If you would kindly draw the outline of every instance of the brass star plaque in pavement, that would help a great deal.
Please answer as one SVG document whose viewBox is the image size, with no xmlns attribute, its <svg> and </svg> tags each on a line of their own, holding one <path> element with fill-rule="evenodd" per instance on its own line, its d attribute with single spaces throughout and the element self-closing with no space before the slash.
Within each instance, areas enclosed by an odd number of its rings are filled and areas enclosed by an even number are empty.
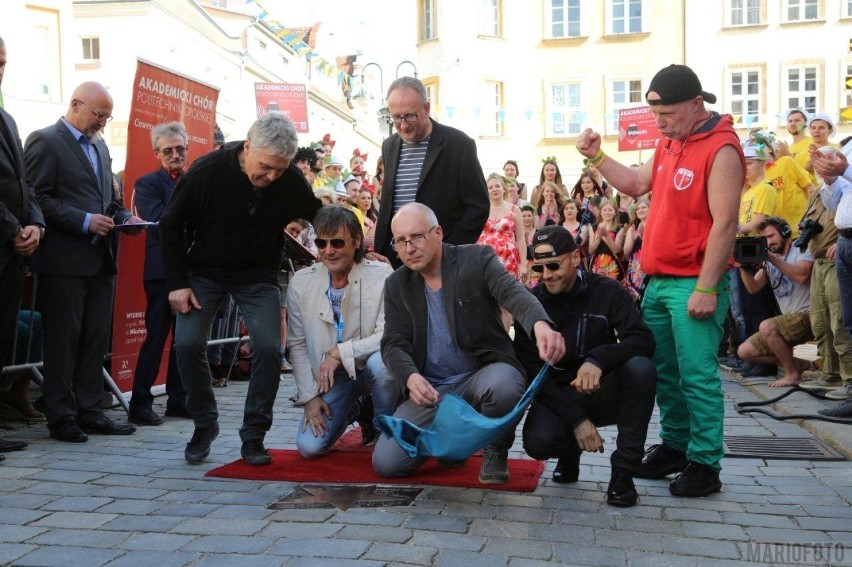
<svg viewBox="0 0 852 567">
<path fill-rule="evenodd" d="M 370 485 L 300 485 L 274 502 L 268 505 L 267 509 L 322 508 L 334 507 L 344 511 L 352 507 L 374 507 L 407 506 L 422 492 L 423 488 L 403 487 L 390 487 Z"/>
</svg>

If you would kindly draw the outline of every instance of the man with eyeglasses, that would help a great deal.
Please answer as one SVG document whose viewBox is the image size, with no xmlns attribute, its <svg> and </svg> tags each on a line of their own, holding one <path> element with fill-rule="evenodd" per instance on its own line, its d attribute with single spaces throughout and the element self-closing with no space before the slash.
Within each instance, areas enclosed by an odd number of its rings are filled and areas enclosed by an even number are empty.
<svg viewBox="0 0 852 567">
<path fill-rule="evenodd" d="M 143 282 L 147 301 L 145 316 L 146 337 L 140 349 L 134 376 L 133 392 L 130 404 L 129 421 L 138 425 L 153 426 L 162 424 L 162 419 L 153 409 L 153 398 L 151 390 L 159 371 L 164 346 L 170 332 L 174 330 L 175 316 L 170 307 L 168 299 L 169 292 L 160 244 L 160 235 L 157 226 L 147 229 Z M 155 125 L 151 132 L 151 141 L 154 155 L 160 166 L 157 170 L 138 178 L 135 183 L 133 202 L 138 213 L 145 220 L 151 222 L 159 221 L 179 179 L 183 175 L 188 155 L 188 136 L 184 125 L 178 121 Z M 182 386 L 174 350 L 174 338 L 173 333 L 167 361 L 166 390 L 167 395 L 166 416 L 189 417 L 186 408 L 186 394 Z"/>
<path fill-rule="evenodd" d="M 555 483 L 575 483 L 579 477 L 579 465 L 582 452 L 604 452 L 604 440 L 596 427 L 617 424 L 616 447 L 611 456 L 611 477 L 607 492 L 607 503 L 617 506 L 634 506 L 638 499 L 633 477 L 642 460 L 648 425 L 653 411 L 657 372 L 649 358 L 655 347 L 653 335 L 644 323 L 630 296 L 620 284 L 611 278 L 585 271 L 580 268 L 581 256 L 576 241 L 566 228 L 554 225 L 543 228 L 535 233 L 531 247 L 533 262 L 530 269 L 541 274 L 541 283 L 531 290 L 551 319 L 556 322 L 565 341 L 567 352 L 548 377 L 532 404 L 523 428 L 524 448 L 531 457 L 541 460 L 559 458 L 552 477 Z M 515 331 L 514 347 L 529 376 L 534 375 L 540 365 L 537 348 L 523 328 Z"/>
<path fill-rule="evenodd" d="M 719 475 L 724 449 L 724 396 L 718 369 L 717 351 L 729 302 L 730 288 L 728 271 L 737 228 L 739 196 L 744 181 L 745 159 L 731 116 L 707 110 L 706 103 L 716 103 L 716 96 L 703 90 L 697 75 L 688 66 L 672 64 L 658 71 L 651 81 L 645 95 L 661 137 L 653 158 L 635 170 L 603 154 L 601 134 L 588 129 L 579 135 L 575 147 L 620 191 L 636 198 L 653 190 L 654 211 L 648 220 L 643 241 L 642 270 L 651 277 L 642 302 L 643 321 L 652 329 L 657 345 L 653 359 L 658 371 L 657 402 L 660 408 L 661 442 L 649 448 L 636 477 L 661 479 L 678 472 L 668 489 L 675 496 L 700 497 L 722 490 Z"/>
<path fill-rule="evenodd" d="M 229 142 L 196 160 L 180 178 L 158 224 L 171 306 L 177 313 L 175 340 L 178 368 L 187 395 L 186 408 L 194 420 L 195 431 L 183 454 L 189 463 L 199 463 L 209 455 L 212 442 L 219 434 L 218 414 L 205 348 L 214 316 L 229 293 L 239 307 L 250 332 L 252 348 L 251 371 L 240 436 L 242 441 L 241 454 L 250 465 L 266 465 L 272 461 L 262 441 L 272 424 L 272 409 L 280 382 L 281 306 L 278 272 L 284 244 L 283 229 L 295 218 L 312 220 L 320 205 L 298 167 L 290 162 L 297 150 L 297 135 L 293 123 L 284 114 L 271 112 L 258 119 L 250 128 L 246 140 Z"/>
<path fill-rule="evenodd" d="M 366 248 L 363 230 L 358 219 L 350 209 L 326 204 L 317 214 L 313 222 L 320 262 L 298 271 L 289 282 L 287 293 L 288 341 L 297 389 L 296 405 L 304 405 L 304 416 L 296 432 L 296 446 L 302 457 L 309 458 L 325 454 L 353 421 L 359 421 L 363 445 L 374 445 L 379 434 L 373 423 L 374 416 L 392 414 L 400 397 L 400 387 L 390 376 L 381 359 L 380 342 L 384 328 L 383 290 L 385 281 L 393 269 L 385 263 L 364 259 Z"/>
<path fill-rule="evenodd" d="M 375 252 L 389 259 L 398 267 L 402 261 L 391 248 L 391 218 L 406 204 L 412 202 L 423 203 L 433 210 L 444 232 L 445 241 L 452 244 L 470 244 L 476 242 L 485 224 L 489 210 L 486 185 L 474 141 L 461 131 L 434 121 L 430 116 L 430 105 L 423 83 L 416 78 L 403 77 L 393 81 L 388 90 L 388 108 L 397 133 L 385 140 L 382 147 L 385 176 L 375 233 Z"/>
<path fill-rule="evenodd" d="M 381 343 L 383 359 L 392 376 L 408 396 L 393 415 L 425 429 L 434 418 L 441 395 L 453 393 L 463 398 L 486 417 L 502 417 L 512 410 L 526 390 L 523 367 L 516 357 L 501 318 L 501 307 L 511 312 L 518 326 L 534 337 L 540 360 L 556 362 L 564 355 L 566 345 L 539 303 L 518 280 L 508 273 L 490 246 L 443 244 L 444 232 L 432 210 L 420 203 L 408 203 L 394 216 L 392 245 L 405 265 L 388 278 L 385 287 L 385 328 Z M 393 438 L 381 436 L 373 453 L 373 466 L 378 475 L 387 477 L 406 476 L 421 466 L 427 457 L 410 458 Z M 500 484 L 509 481 L 508 452 L 515 438 L 514 428 L 510 428 L 484 448 L 479 480 L 483 483 Z"/>
<path fill-rule="evenodd" d="M 136 431 L 131 424 L 114 422 L 104 414 L 101 405 L 104 390 L 103 361 L 109 345 L 118 242 L 115 225 L 141 223 L 114 195 L 110 153 L 101 136 L 102 130 L 112 118 L 113 101 L 105 87 L 95 82 L 86 82 L 74 89 L 68 111 L 57 123 L 32 133 L 26 141 L 25 158 L 28 179 L 33 186 L 47 224 L 47 233 L 34 258 L 33 269 L 39 273 L 38 294 L 44 329 L 44 393 L 45 411 L 51 436 L 63 442 L 86 442 L 89 434 L 125 435 Z M 129 229 L 130 234 L 137 234 L 139 229 Z"/>
</svg>

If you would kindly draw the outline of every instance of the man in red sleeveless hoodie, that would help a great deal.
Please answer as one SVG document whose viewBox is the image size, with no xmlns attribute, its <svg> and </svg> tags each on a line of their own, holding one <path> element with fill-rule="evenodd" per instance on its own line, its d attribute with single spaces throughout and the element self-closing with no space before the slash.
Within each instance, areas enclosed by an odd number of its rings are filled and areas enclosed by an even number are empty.
<svg viewBox="0 0 852 567">
<path fill-rule="evenodd" d="M 723 453 L 723 396 L 716 355 L 729 302 L 728 268 L 737 227 L 739 195 L 744 179 L 744 156 L 730 116 L 706 110 L 705 103 L 716 103 L 716 95 L 703 91 L 699 79 L 689 67 L 673 64 L 656 73 L 645 95 L 661 136 L 653 160 L 634 170 L 603 155 L 600 135 L 587 128 L 576 141 L 577 150 L 591 161 L 614 187 L 636 198 L 653 190 L 652 205 L 643 242 L 642 268 L 650 277 L 642 305 L 644 322 L 653 330 L 657 345 L 653 360 L 658 369 L 657 398 L 660 414 L 662 443 L 649 448 L 635 477 L 660 479 L 677 472 L 669 491 L 675 496 L 705 496 L 721 489 L 719 474 Z"/>
</svg>

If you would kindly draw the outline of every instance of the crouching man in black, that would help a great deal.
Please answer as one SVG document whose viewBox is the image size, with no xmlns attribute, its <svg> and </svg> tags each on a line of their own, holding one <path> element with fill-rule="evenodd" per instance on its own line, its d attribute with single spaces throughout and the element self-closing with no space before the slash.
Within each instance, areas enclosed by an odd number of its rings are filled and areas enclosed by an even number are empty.
<svg viewBox="0 0 852 567">
<path fill-rule="evenodd" d="M 541 284 L 531 290 L 565 339 L 567 353 L 551 372 L 532 404 L 523 429 L 523 443 L 526 452 L 535 459 L 559 458 L 552 479 L 558 483 L 572 483 L 578 480 L 581 451 L 604 452 L 604 441 L 596 427 L 616 424 L 618 429 L 616 447 L 611 456 L 612 473 L 607 493 L 607 503 L 618 506 L 633 506 L 638 498 L 632 475 L 640 463 L 654 403 L 657 373 L 650 359 L 655 347 L 653 335 L 643 322 L 630 296 L 615 279 L 587 272 L 579 268 L 581 259 L 576 242 L 569 232 L 561 226 L 548 226 L 535 233 L 532 244 L 533 271 L 542 274 Z M 529 375 L 534 376 L 541 365 L 535 344 L 522 329 L 516 327 L 515 348 Z"/>
</svg>

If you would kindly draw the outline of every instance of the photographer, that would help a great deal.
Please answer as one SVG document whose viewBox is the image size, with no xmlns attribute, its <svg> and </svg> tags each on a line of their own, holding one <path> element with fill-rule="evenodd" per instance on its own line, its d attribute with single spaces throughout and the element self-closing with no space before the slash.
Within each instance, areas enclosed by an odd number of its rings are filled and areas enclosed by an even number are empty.
<svg viewBox="0 0 852 567">
<path fill-rule="evenodd" d="M 793 245 L 791 238 L 793 232 L 787 222 L 779 217 L 769 217 L 758 226 L 758 230 L 767 243 L 767 261 L 754 273 L 740 266 L 740 273 L 745 289 L 752 295 L 768 287 L 777 301 L 782 314 L 760 322 L 759 330 L 739 346 L 738 354 L 743 360 L 759 364 L 770 365 L 782 364 L 785 376 L 770 383 L 770 387 L 787 387 L 794 386 L 801 382 L 801 373 L 808 365 L 807 361 L 793 357 L 793 347 L 813 339 L 808 312 L 810 301 L 809 281 L 813 265 L 813 258 L 808 251 L 802 251 Z"/>
<path fill-rule="evenodd" d="M 743 248 L 741 237 L 757 236 L 758 226 L 774 214 L 777 197 L 776 189 L 765 181 L 766 160 L 767 156 L 764 148 L 748 143 L 743 149 L 746 162 L 745 180 L 740 202 L 738 231 L 735 251 Z M 733 269 L 731 273 L 731 313 L 738 326 L 737 349 L 749 337 L 758 332 L 761 322 L 777 314 L 777 308 L 770 289 L 762 289 L 753 294 L 746 291 L 740 274 L 741 270 Z M 745 361 L 731 368 L 744 377 L 764 376 L 777 373 L 777 367 L 767 364 L 755 364 Z M 735 256 L 735 260 L 742 263 L 742 259 Z"/>
</svg>

